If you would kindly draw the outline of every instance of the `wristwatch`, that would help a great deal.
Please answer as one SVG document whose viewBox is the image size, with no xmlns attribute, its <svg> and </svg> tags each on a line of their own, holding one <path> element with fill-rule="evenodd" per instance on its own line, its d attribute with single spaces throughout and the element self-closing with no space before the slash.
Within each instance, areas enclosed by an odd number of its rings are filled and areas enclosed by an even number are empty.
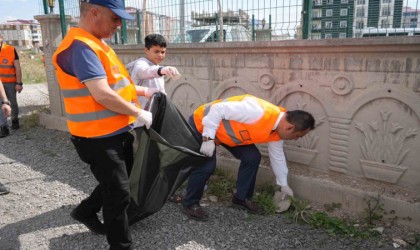
<svg viewBox="0 0 420 250">
<path fill-rule="evenodd" d="M 203 136 L 202 139 L 202 141 L 207 142 L 205 141 L 214 140 L 212 138 L 205 136 Z"/>
<path fill-rule="evenodd" d="M 11 106 L 11 105 L 10 101 L 6 100 L 7 101 L 1 101 L 2 106 L 4 104 Z"/>
<path fill-rule="evenodd" d="M 22 86 L 24 84 L 21 82 L 15 84 Z"/>
</svg>

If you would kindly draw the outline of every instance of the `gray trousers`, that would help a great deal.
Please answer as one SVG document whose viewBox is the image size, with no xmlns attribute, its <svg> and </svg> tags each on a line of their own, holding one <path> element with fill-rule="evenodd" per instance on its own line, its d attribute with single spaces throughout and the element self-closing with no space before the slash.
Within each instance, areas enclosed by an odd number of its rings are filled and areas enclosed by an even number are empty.
<svg viewBox="0 0 420 250">
<path fill-rule="evenodd" d="M 19 109 L 17 101 L 17 93 L 15 89 L 16 84 L 12 83 L 3 83 L 4 88 L 6 93 L 6 95 L 11 104 L 11 119 L 13 120 L 17 120 L 18 118 L 19 113 Z M 3 126 L 8 127 L 7 122 L 7 117 L 4 116 L 3 112 L 0 112 L 0 126 Z"/>
</svg>

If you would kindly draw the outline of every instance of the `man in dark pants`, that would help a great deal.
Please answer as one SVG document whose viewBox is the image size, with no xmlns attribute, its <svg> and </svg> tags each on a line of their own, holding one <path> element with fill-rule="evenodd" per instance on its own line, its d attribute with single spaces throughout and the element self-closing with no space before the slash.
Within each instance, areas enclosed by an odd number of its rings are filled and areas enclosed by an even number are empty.
<svg viewBox="0 0 420 250">
<path fill-rule="evenodd" d="M 3 83 L 4 89 L 7 97 L 10 102 L 12 111 L 11 115 L 12 123 L 12 129 L 15 130 L 20 128 L 19 123 L 19 109 L 17 99 L 17 93 L 21 92 L 23 88 L 22 80 L 22 76 L 19 58 L 18 54 L 13 46 L 7 44 L 3 42 L 3 37 L 0 33 L 0 79 Z M 9 127 L 7 121 L 7 117 L 0 113 L 0 137 L 5 137 L 9 135 Z"/>
<path fill-rule="evenodd" d="M 63 94 L 68 127 L 71 134 L 71 139 L 81 159 L 90 165 L 90 169 L 99 183 L 90 196 L 84 200 L 71 213 L 72 217 L 85 225 L 93 232 L 99 234 L 105 234 L 111 249 L 133 249 L 132 240 L 126 211 L 130 201 L 129 176 L 133 162 L 133 136 L 132 132 L 133 124 L 136 120 L 144 123 L 148 129 L 152 122 L 152 114 L 138 107 L 137 95 L 152 95 L 153 92 L 144 87 L 136 86 L 131 82 L 128 72 L 115 53 L 102 39 L 111 38 L 121 24 L 121 19 L 134 19 L 125 12 L 123 0 L 90 0 L 80 2 L 80 19 L 78 27 L 70 30 L 54 54 L 53 60 L 59 84 Z M 102 209 L 104 224 L 99 220 L 97 214 Z"/>
<path fill-rule="evenodd" d="M 270 160 L 277 182 L 284 195 L 283 199 L 287 196 L 293 196 L 293 191 L 288 185 L 287 178 L 288 170 L 283 150 L 283 141 L 299 139 L 313 129 L 315 121 L 312 115 L 302 110 L 287 111 L 283 108 L 251 95 L 235 96 L 205 104 L 196 109 L 189 121 L 192 128 L 202 140 L 201 153 L 210 157 L 207 161 L 194 169 L 189 177 L 186 195 L 183 202 L 183 210 L 190 219 L 199 220 L 208 220 L 208 213 L 199 204 L 202 197 L 205 185 L 209 178 L 213 173 L 216 167 L 215 145 L 221 145 L 231 152 L 234 157 L 240 160 L 236 186 L 237 190 L 232 199 L 233 206 L 257 214 L 263 211 L 252 201 L 258 169 L 261 159 L 261 155 L 255 144 L 260 143 L 267 143 Z"/>
</svg>

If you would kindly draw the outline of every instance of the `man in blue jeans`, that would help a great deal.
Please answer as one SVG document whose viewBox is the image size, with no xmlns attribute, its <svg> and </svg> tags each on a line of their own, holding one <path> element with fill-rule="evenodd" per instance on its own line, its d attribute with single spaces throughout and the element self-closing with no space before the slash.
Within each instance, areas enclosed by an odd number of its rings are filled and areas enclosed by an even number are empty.
<svg viewBox="0 0 420 250">
<path fill-rule="evenodd" d="M 287 178 L 288 170 L 283 150 L 283 140 L 295 140 L 303 136 L 314 128 L 315 120 L 311 114 L 301 110 L 287 111 L 283 108 L 251 95 L 243 95 L 230 97 L 223 100 L 217 100 L 199 107 L 189 119 L 189 123 L 202 141 L 200 152 L 209 157 L 207 161 L 194 169 L 189 177 L 186 195 L 184 199 L 182 208 L 184 213 L 191 219 L 204 221 L 208 219 L 208 213 L 200 206 L 199 202 L 203 195 L 205 185 L 216 168 L 216 162 L 215 145 L 222 145 L 236 158 L 240 160 L 236 186 L 237 190 L 232 199 L 233 206 L 257 214 L 263 211 L 252 201 L 258 169 L 261 159 L 261 155 L 255 144 L 260 143 L 267 143 L 270 161 L 278 184 L 284 195 L 283 199 L 287 196 L 293 196 L 293 191 L 288 185 Z"/>
</svg>

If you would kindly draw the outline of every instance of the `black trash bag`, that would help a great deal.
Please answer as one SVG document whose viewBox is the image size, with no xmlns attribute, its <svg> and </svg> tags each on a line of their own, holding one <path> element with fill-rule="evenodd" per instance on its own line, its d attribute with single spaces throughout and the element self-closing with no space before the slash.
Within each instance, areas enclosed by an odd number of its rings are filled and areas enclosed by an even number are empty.
<svg viewBox="0 0 420 250">
<path fill-rule="evenodd" d="M 162 94 L 155 94 L 148 103 L 145 109 L 153 113 L 153 122 L 150 130 L 144 130 L 139 137 L 139 146 L 135 156 L 134 164 L 130 176 L 130 190 L 131 202 L 127 212 L 130 223 L 131 224 L 143 219 L 150 215 L 159 211 L 167 200 L 182 184 L 188 177 L 193 167 L 206 157 L 199 153 L 201 144 L 199 140 L 174 104 Z"/>
</svg>

